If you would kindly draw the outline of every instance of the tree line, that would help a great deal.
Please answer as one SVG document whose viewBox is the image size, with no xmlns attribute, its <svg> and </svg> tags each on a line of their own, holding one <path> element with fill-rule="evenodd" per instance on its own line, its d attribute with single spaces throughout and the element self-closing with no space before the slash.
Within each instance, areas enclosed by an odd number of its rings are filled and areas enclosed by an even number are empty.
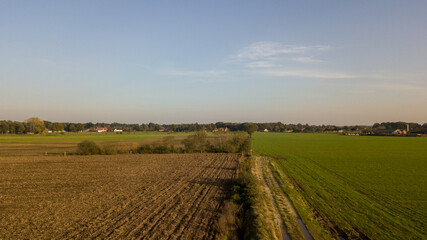
<svg viewBox="0 0 427 240">
<path fill-rule="evenodd" d="M 99 127 L 107 128 L 107 131 L 112 131 L 115 129 L 119 129 L 125 132 L 155 131 L 178 132 L 195 132 L 204 131 L 208 132 L 217 131 L 247 131 L 249 126 L 254 131 L 283 132 L 327 132 L 350 131 L 357 131 L 366 132 L 378 129 L 406 129 L 408 123 L 411 129 L 427 128 L 427 122 L 422 125 L 417 123 L 395 122 L 390 122 L 376 123 L 371 126 L 354 125 L 354 126 L 318 125 L 300 124 L 285 124 L 281 122 L 261 123 L 242 123 L 220 122 L 205 124 L 194 123 L 188 124 L 167 124 L 145 123 L 139 124 L 115 123 L 95 123 L 89 122 L 85 123 L 57 122 L 52 122 L 40 119 L 36 117 L 32 117 L 23 122 L 6 120 L 0 121 L 0 133 L 5 134 L 16 134 L 33 133 L 37 134 L 50 132 L 70 132 L 95 131 Z"/>
</svg>

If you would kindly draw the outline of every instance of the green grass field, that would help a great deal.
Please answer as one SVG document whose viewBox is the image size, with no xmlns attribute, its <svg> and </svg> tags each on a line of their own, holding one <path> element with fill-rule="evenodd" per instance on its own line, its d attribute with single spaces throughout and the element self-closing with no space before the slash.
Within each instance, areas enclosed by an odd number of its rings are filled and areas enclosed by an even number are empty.
<svg viewBox="0 0 427 240">
<path fill-rule="evenodd" d="M 326 218 L 337 227 L 347 233 L 348 236 L 366 236 L 372 239 L 426 239 L 427 193 L 427 137 L 399 137 L 345 136 L 330 134 L 294 134 L 272 133 L 255 133 L 253 143 L 254 154 L 281 156 L 271 161 L 278 167 L 276 176 L 286 175 L 299 189 L 300 193 L 308 204 L 315 209 L 322 218 Z M 304 209 L 296 209 L 303 215 Z"/>
<path fill-rule="evenodd" d="M 177 136 L 185 136 L 189 133 L 174 133 L 172 134 L 160 132 L 125 132 L 121 134 L 113 133 L 71 133 L 57 134 L 35 135 L 27 135 L 23 134 L 19 135 L 11 134 L 6 134 L 0 135 L 0 143 L 35 143 L 58 142 L 79 142 L 85 140 L 90 140 L 98 142 L 111 141 L 140 141 L 156 137 L 161 137 L 170 135 Z"/>
<path fill-rule="evenodd" d="M 117 143 L 122 142 L 129 144 L 134 143 L 140 144 L 143 142 L 151 142 L 166 136 L 174 136 L 177 141 L 182 138 L 188 135 L 190 133 L 172 133 L 174 134 L 158 132 L 134 132 L 126 133 L 127 132 L 121 134 L 111 133 L 72 133 L 58 134 L 36 135 L 16 135 L 8 134 L 0 135 L 0 156 L 40 155 L 47 153 L 50 154 L 63 154 L 64 152 L 71 153 L 75 152 L 78 143 L 84 140 L 89 140 L 97 142 L 99 144 Z"/>
</svg>

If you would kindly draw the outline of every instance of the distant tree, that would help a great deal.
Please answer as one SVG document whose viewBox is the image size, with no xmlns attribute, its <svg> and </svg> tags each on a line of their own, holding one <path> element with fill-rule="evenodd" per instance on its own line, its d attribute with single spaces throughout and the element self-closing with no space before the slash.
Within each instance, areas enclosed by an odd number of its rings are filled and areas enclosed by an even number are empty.
<svg viewBox="0 0 427 240">
<path fill-rule="evenodd" d="M 10 121 L 7 121 L 8 128 L 8 132 L 11 134 L 15 134 L 15 123 L 9 120 Z"/>
<path fill-rule="evenodd" d="M 224 122 L 219 122 L 215 123 L 216 128 L 225 128 L 226 126 Z"/>
<path fill-rule="evenodd" d="M 75 123 L 76 131 L 77 132 L 79 132 L 84 130 L 85 129 L 83 124 L 81 123 L 77 123 L 76 125 Z"/>
<path fill-rule="evenodd" d="M 258 130 L 258 126 L 256 124 L 252 123 L 245 123 L 244 126 L 245 131 L 249 134 L 250 137 L 252 137 L 253 132 L 257 131 Z"/>
<path fill-rule="evenodd" d="M 197 130 L 196 126 L 193 124 L 191 124 L 188 129 L 188 131 L 193 132 Z"/>
<path fill-rule="evenodd" d="M 163 128 L 158 124 L 155 124 L 154 127 L 154 131 L 159 131 Z"/>
<path fill-rule="evenodd" d="M 27 131 L 37 133 L 42 133 L 45 129 L 44 121 L 36 117 L 32 117 L 32 118 L 27 119 L 26 123 L 27 125 Z"/>
<path fill-rule="evenodd" d="M 0 133 L 3 133 L 4 134 L 9 132 L 9 124 L 5 121 L 0 121 Z"/>
<path fill-rule="evenodd" d="M 360 127 L 356 125 L 357 126 L 353 126 L 351 129 L 351 131 L 359 131 L 360 129 Z"/>
<path fill-rule="evenodd" d="M 16 134 L 20 134 L 24 133 L 26 129 L 24 124 L 20 122 L 15 122 L 15 132 Z"/>
<path fill-rule="evenodd" d="M 210 125 L 209 123 L 209 130 L 212 131 L 216 128 L 215 124 L 211 123 Z"/>
<path fill-rule="evenodd" d="M 310 126 L 306 126 L 303 131 L 303 132 L 308 133 L 313 132 L 314 131 L 312 127 Z"/>
<path fill-rule="evenodd" d="M 52 122 L 48 121 L 44 121 L 44 124 L 46 129 L 50 129 Z"/>
<path fill-rule="evenodd" d="M 177 130 L 177 126 L 174 124 L 170 124 L 172 125 L 168 126 L 169 131 L 174 132 Z"/>
<path fill-rule="evenodd" d="M 132 126 L 132 130 L 135 131 L 142 131 L 142 127 L 138 124 L 133 124 Z"/>
<path fill-rule="evenodd" d="M 63 124 L 58 122 L 55 122 L 51 124 L 51 130 L 55 132 L 60 132 L 64 130 L 64 126 Z"/>
<path fill-rule="evenodd" d="M 90 129 L 94 127 L 94 124 L 91 122 L 89 122 L 85 124 L 84 128 L 86 129 Z"/>
</svg>

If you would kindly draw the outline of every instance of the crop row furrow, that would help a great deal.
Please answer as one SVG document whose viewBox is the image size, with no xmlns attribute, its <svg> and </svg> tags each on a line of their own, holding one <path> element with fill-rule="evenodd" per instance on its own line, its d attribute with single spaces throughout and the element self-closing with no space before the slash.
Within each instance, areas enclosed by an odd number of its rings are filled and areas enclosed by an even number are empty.
<svg viewBox="0 0 427 240">
<path fill-rule="evenodd" d="M 154 218 L 162 213 L 166 207 L 165 206 L 174 200 L 175 196 L 179 195 L 185 186 L 183 183 L 189 179 L 180 179 L 172 184 L 171 183 L 175 178 L 172 176 L 163 184 L 167 187 L 152 192 L 148 197 L 141 194 L 132 201 L 136 206 L 132 208 L 123 210 L 118 212 L 120 216 L 118 220 L 107 225 L 96 234 L 92 235 L 92 237 L 100 237 L 105 234 L 109 237 L 115 233 L 117 234 L 115 230 L 125 226 L 124 231 L 119 233 L 120 236 L 132 236 L 131 232 L 135 231 L 141 223 L 137 223 L 139 219 L 144 219 L 144 221 Z M 190 178 L 191 179 L 195 178 L 200 170 L 197 169 L 197 165 L 192 168 L 189 168 L 193 174 Z M 175 187 L 179 185 L 179 189 Z M 143 200 L 151 200 L 148 202 Z M 147 217 L 146 214 L 150 214 Z M 185 165 L 184 170 L 187 165 Z M 116 217 L 112 219 L 118 218 Z"/>
<path fill-rule="evenodd" d="M 193 238 L 197 235 L 198 231 L 201 231 L 203 227 L 206 228 L 206 224 L 202 225 L 202 219 L 206 220 L 207 218 L 202 216 L 204 210 L 200 208 L 200 203 L 202 203 L 214 196 L 210 196 L 219 192 L 215 184 L 211 184 L 200 196 L 198 202 L 194 201 L 191 208 L 189 209 L 194 210 L 190 213 L 187 213 L 187 217 L 189 215 L 189 219 L 183 219 L 178 226 L 183 226 L 177 229 L 179 233 L 173 234 L 174 238 L 178 238 L 186 239 Z M 211 174 L 217 178 L 210 182 L 214 183 L 218 183 L 218 179 L 221 179 L 224 174 L 226 174 L 225 166 L 230 162 L 226 158 L 219 167 L 217 171 Z M 200 226 L 194 228 L 194 231 L 191 231 L 192 236 L 185 236 L 185 233 L 189 233 L 189 228 L 195 224 L 199 224 Z"/>
<path fill-rule="evenodd" d="M 193 180 L 188 182 L 192 184 L 190 185 L 189 183 L 189 189 L 188 187 L 189 192 L 185 194 L 180 194 L 181 197 L 185 197 L 183 204 L 180 204 L 179 207 L 182 208 L 184 213 L 182 218 L 180 219 L 184 219 L 187 215 L 187 212 L 192 209 L 193 204 L 190 204 L 191 200 L 195 201 L 199 200 L 199 197 L 197 197 L 203 189 L 203 185 L 202 184 L 197 188 L 193 186 L 197 185 L 193 183 L 197 182 L 197 180 Z M 158 224 L 159 222 L 163 222 L 161 227 L 165 227 L 166 226 L 161 219 L 160 217 L 157 222 L 151 226 L 151 228 L 147 230 L 147 235 L 143 237 L 146 239 L 151 239 L 150 234 L 153 234 L 163 232 L 163 229 L 152 231 L 157 227 L 159 227 Z M 165 219 L 170 219 L 169 216 L 174 212 L 172 211 L 168 211 L 167 213 L 169 214 L 161 216 Z M 205 175 L 207 171 L 201 171 L 197 177 L 199 179 Z M 205 166 L 212 166 L 214 161 L 209 163 L 211 164 Z M 210 174 L 216 174 L 212 171 L 209 171 Z"/>
</svg>

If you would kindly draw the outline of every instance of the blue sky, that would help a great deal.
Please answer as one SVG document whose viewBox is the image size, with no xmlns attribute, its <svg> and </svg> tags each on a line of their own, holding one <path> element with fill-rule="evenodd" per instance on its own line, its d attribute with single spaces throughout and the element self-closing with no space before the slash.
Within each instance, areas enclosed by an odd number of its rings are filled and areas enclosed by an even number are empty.
<svg viewBox="0 0 427 240">
<path fill-rule="evenodd" d="M 340 1 L 61 1 L 0 1 L 0 119 L 22 120 L 34 116 L 52 121 L 141 123 L 146 122 L 169 123 L 197 122 L 201 123 L 223 121 L 243 122 L 250 121 L 260 122 L 281 121 L 286 123 L 335 124 L 368 124 L 385 121 L 406 121 L 427 123 L 427 1 Z"/>
</svg>

